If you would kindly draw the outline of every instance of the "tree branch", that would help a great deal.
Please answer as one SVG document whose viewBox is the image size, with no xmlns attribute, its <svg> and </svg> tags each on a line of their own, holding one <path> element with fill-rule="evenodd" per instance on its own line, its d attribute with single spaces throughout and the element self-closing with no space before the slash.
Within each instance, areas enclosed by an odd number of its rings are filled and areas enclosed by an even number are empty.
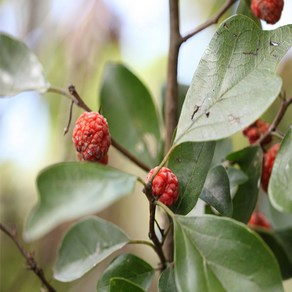
<svg viewBox="0 0 292 292">
<path fill-rule="evenodd" d="M 149 213 L 150 211 L 149 220 L 149 235 L 148 233 L 149 239 L 153 242 L 154 246 L 154 249 L 156 252 L 160 260 L 160 265 L 161 265 L 160 269 L 161 271 L 165 269 L 166 267 L 166 261 L 167 263 L 162 247 L 163 243 L 159 241 L 159 240 L 155 232 L 155 221 L 156 207 L 155 198 L 153 197 L 152 190 L 152 185 L 151 181 L 146 184 L 146 185 L 143 191 L 145 194 L 149 202 Z"/>
<path fill-rule="evenodd" d="M 261 145 L 264 140 L 273 132 L 275 131 L 283 118 L 288 108 L 292 103 L 292 97 L 288 98 L 289 99 L 284 98 L 283 97 L 282 102 L 278 112 L 277 113 L 273 121 L 268 130 L 268 131 L 264 132 L 266 133 L 260 137 L 255 143 L 255 145 Z"/>
<path fill-rule="evenodd" d="M 15 244 L 22 255 L 25 259 L 29 269 L 35 273 L 37 277 L 41 280 L 42 283 L 46 288 L 48 292 L 56 292 L 56 291 L 49 283 L 46 279 L 43 271 L 37 264 L 34 258 L 32 253 L 24 250 L 24 249 L 19 242 L 16 237 L 16 232 L 13 230 L 11 230 L 6 227 L 1 223 L 0 224 L 0 228 L 8 237 L 12 239 L 12 240 Z"/>
<path fill-rule="evenodd" d="M 183 43 L 187 41 L 187 40 L 195 35 L 201 31 L 212 25 L 217 23 L 222 15 L 238 0 L 227 0 L 223 6 L 221 8 L 214 16 L 210 18 L 206 21 L 194 29 L 194 30 L 180 39 L 181 43 Z"/>
<path fill-rule="evenodd" d="M 179 51 L 181 43 L 181 37 L 179 29 L 179 7 L 178 0 L 169 0 L 169 16 L 170 30 L 169 51 L 168 55 L 167 78 L 166 90 L 165 103 L 165 125 L 166 129 L 165 150 L 165 154 L 170 147 L 172 139 L 173 134 L 177 124 L 178 118 L 177 114 L 178 102 L 178 92 L 177 71 Z"/>
</svg>

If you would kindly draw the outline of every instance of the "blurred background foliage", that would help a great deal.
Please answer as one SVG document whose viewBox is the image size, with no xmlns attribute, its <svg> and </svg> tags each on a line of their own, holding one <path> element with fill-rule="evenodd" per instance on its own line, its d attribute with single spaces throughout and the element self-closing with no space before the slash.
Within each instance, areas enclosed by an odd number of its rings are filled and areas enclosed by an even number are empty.
<svg viewBox="0 0 292 292">
<path fill-rule="evenodd" d="M 0 30 L 8 33 L 24 41 L 35 53 L 43 65 L 47 78 L 52 85 L 65 89 L 70 84 L 74 84 L 83 98 L 92 109 L 99 110 L 99 87 L 104 65 L 109 61 L 121 61 L 140 77 L 149 89 L 158 107 L 162 108 L 162 93 L 166 78 L 166 67 L 168 43 L 168 1 L 103 0 L 80 0 L 76 1 L 62 0 L 1 0 L 0 5 Z M 35 178 L 41 169 L 56 162 L 77 160 L 71 142 L 72 125 L 68 134 L 64 137 L 63 132 L 68 120 L 70 103 L 67 99 L 52 93 L 41 96 L 33 91 L 14 97 L 0 100 L 0 180 L 1 222 L 17 230 L 20 239 L 25 218 L 37 200 Z M 24 260 L 9 239 L 1 233 L 0 291 L 39 291 L 40 284 L 35 275 L 25 269 Z M 137 192 L 130 197 L 122 200 L 98 215 L 120 225 L 134 239 L 147 239 L 148 205 L 137 186 Z M 180 83 L 188 85 L 203 52 L 215 30 L 214 26 L 205 30 L 182 46 L 179 59 L 178 79 Z M 183 0 L 181 4 L 181 32 L 187 32 L 208 18 L 223 1 L 219 0 L 198 1 L 192 0 Z M 52 274 L 51 269 L 59 242 L 67 225 L 65 224 L 38 241 L 31 244 L 24 244 L 27 249 L 34 251 L 36 259 L 50 280 Z M 52 279 L 52 284 L 60 291 L 94 291 L 99 272 L 108 262 L 108 260 L 79 280 L 69 284 L 62 284 Z M 292 53 L 291 49 L 279 67 L 279 74 L 283 77 L 285 93 L 291 97 L 292 92 Z M 109 164 L 139 175 L 144 178 L 146 174 L 111 148 Z M 144 248 L 127 247 L 127 250 L 133 251 L 155 266 L 158 260 L 153 253 Z M 277 26 L 291 22 L 292 1 L 286 1 L 282 18 Z M 239 132 L 233 138 L 234 149 L 240 149 L 248 144 Z M 279 105 L 279 100 L 264 115 L 264 120 L 271 121 Z M 290 107 L 281 125 L 283 132 L 291 121 L 292 111 Z M 74 108 L 75 118 L 81 113 L 80 109 Z M 265 29 L 270 29 L 275 27 L 264 25 Z"/>
</svg>

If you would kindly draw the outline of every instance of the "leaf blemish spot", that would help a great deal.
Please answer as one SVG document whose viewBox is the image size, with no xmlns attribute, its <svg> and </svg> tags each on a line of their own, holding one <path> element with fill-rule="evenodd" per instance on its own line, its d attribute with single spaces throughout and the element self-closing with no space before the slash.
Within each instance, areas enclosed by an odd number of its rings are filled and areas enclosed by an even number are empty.
<svg viewBox="0 0 292 292">
<path fill-rule="evenodd" d="M 196 105 L 194 106 L 194 110 L 191 117 L 191 120 L 193 120 L 194 116 L 198 111 L 200 108 L 200 106 Z"/>
<path fill-rule="evenodd" d="M 240 118 L 238 117 L 233 116 L 235 115 L 229 114 L 228 117 L 229 122 L 232 124 L 236 123 L 239 124 L 240 124 Z"/>
<path fill-rule="evenodd" d="M 210 115 L 210 112 L 206 112 L 205 114 L 208 119 Z"/>
</svg>

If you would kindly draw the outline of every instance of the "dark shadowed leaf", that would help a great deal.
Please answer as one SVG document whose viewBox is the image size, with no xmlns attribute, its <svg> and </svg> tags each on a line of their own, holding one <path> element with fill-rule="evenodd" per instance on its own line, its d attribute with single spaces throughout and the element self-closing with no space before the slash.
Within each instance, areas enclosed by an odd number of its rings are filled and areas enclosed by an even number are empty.
<svg viewBox="0 0 292 292">
<path fill-rule="evenodd" d="M 243 292 L 250 291 L 257 292 L 268 291 L 272 292 L 279 291 L 283 291 L 280 271 L 277 263 L 273 255 L 261 239 L 244 225 L 228 218 L 209 215 L 201 217 L 189 217 L 175 216 L 174 221 L 175 251 L 175 278 L 178 290 L 183 292 L 188 291 L 198 292 L 205 291 L 232 291 Z"/>
<path fill-rule="evenodd" d="M 291 126 L 282 142 L 274 163 L 270 180 L 268 190 L 269 197 L 273 206 L 277 209 L 282 212 L 287 212 L 292 213 L 292 128 Z"/>
<path fill-rule="evenodd" d="M 59 250 L 57 260 L 54 269 L 54 277 L 58 280 L 64 282 L 72 281 L 78 279 L 104 259 L 127 244 L 128 238 L 123 231 L 113 224 L 98 217 L 89 217 L 77 223 L 66 233 Z"/>
<path fill-rule="evenodd" d="M 291 247 L 292 239 L 292 229 L 280 231 L 273 233 L 266 231 L 263 229 L 258 229 L 257 231 L 262 238 L 273 252 L 279 264 L 281 271 L 283 279 L 287 279 L 292 277 L 292 245 Z"/>
<path fill-rule="evenodd" d="M 110 284 L 109 290 L 106 291 L 113 292 L 144 292 L 146 291 L 133 282 L 129 280 L 124 278 L 120 278 L 116 277 L 111 279 Z"/>
<path fill-rule="evenodd" d="M 218 29 L 205 52 L 194 75 L 192 82 L 184 103 L 180 117 L 174 142 L 175 145 L 188 141 L 205 141 L 221 139 L 229 136 L 250 124 L 264 112 L 276 98 L 281 90 L 282 80 L 275 72 L 279 62 L 292 45 L 292 24 L 274 30 L 262 31 L 254 21 L 243 15 L 235 15 L 226 20 Z"/>
<path fill-rule="evenodd" d="M 120 64 L 110 63 L 105 68 L 100 94 L 101 100 L 102 112 L 107 118 L 112 136 L 119 143 L 149 166 L 156 166 L 160 159 L 159 154 L 161 150 L 162 146 L 160 135 L 160 125 L 158 115 L 151 96 L 149 92 L 142 82 L 130 71 L 124 66 Z"/>
<path fill-rule="evenodd" d="M 259 182 L 261 177 L 262 157 L 262 150 L 258 147 L 248 147 L 244 149 L 233 153 L 228 155 L 227 159 L 233 162 L 238 164 L 241 170 L 248 176 L 248 180 L 244 183 L 239 185 L 238 189 L 233 200 L 233 218 L 242 222 L 247 223 L 256 205 L 259 189 Z"/>
<path fill-rule="evenodd" d="M 210 170 L 207 176 L 200 198 L 217 210 L 221 215 L 230 217 L 232 216 L 233 208 L 230 193 L 230 185 L 228 176 L 226 171 L 224 167 L 219 165 Z"/>
<path fill-rule="evenodd" d="M 177 292 L 175 281 L 174 271 L 172 266 L 169 266 L 168 268 L 161 273 L 158 284 L 158 291 L 161 292 Z"/>
<path fill-rule="evenodd" d="M 177 202 L 170 208 L 176 213 L 185 215 L 192 210 L 195 205 L 202 190 L 212 159 L 215 147 L 215 142 L 206 142 L 202 143 L 184 143 L 176 147 L 171 155 L 167 166 L 175 173 L 178 178 L 179 184 L 179 196 Z"/>
<path fill-rule="evenodd" d="M 100 164 L 94 163 L 66 162 L 50 166 L 41 172 L 37 179 L 37 185 L 39 193 L 39 202 L 30 213 L 25 226 L 24 235 L 25 239 L 31 241 L 39 238 L 60 224 L 84 215 L 95 213 L 100 211 L 119 199 L 132 193 L 136 182 L 136 177 L 118 170 Z"/>
<path fill-rule="evenodd" d="M 26 45 L 22 42 L 6 34 L 1 33 L 0 36 L 0 96 L 12 96 L 22 92 L 32 90 L 44 92 L 48 89 L 49 85 L 44 76 L 42 66 L 36 57 Z"/>
<path fill-rule="evenodd" d="M 117 277 L 126 279 L 134 283 L 147 291 L 149 289 L 154 276 L 154 269 L 150 265 L 140 258 L 131 254 L 123 254 L 118 257 L 114 259 L 112 263 L 108 266 L 101 276 L 97 284 L 97 292 L 107 292 L 112 278 L 117 278 Z"/>
</svg>

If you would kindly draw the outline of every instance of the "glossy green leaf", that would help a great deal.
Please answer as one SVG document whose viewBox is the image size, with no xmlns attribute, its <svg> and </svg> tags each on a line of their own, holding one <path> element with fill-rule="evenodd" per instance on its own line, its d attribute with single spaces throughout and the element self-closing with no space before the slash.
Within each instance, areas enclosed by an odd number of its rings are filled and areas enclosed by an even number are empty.
<svg viewBox="0 0 292 292">
<path fill-rule="evenodd" d="M 44 92 L 49 88 L 49 84 L 44 76 L 42 65 L 41 65 L 36 57 L 24 43 L 4 33 L 0 33 L 0 96 L 12 96 L 22 92 L 32 90 Z"/>
<path fill-rule="evenodd" d="M 129 280 L 128 279 L 115 277 L 111 279 L 110 284 L 109 290 L 106 291 L 113 292 L 145 292 L 145 290 L 144 290 L 136 284 Z"/>
<path fill-rule="evenodd" d="M 109 206 L 111 204 L 121 198 L 132 193 L 136 182 L 136 177 L 101 164 L 93 163 L 67 162 L 50 166 L 41 172 L 37 179 L 37 185 L 39 193 L 39 201 L 30 214 L 25 225 L 24 236 L 26 240 L 34 240 L 39 238 L 63 222 L 77 218 L 81 216 L 98 212 Z"/>
<path fill-rule="evenodd" d="M 177 292 L 177 290 L 175 280 L 174 271 L 172 266 L 169 266 L 168 268 L 161 273 L 158 284 L 158 291 L 161 292 Z"/>
<path fill-rule="evenodd" d="M 274 30 L 262 31 L 254 21 L 244 15 L 236 15 L 227 19 L 219 28 L 212 39 L 202 58 L 196 71 L 186 97 L 178 124 L 174 144 L 179 144 L 188 141 L 204 141 L 215 140 L 230 136 L 250 124 L 264 112 L 276 98 L 281 90 L 282 80 L 275 73 L 277 65 L 292 45 L 292 24 Z"/>
<path fill-rule="evenodd" d="M 177 146 L 172 153 L 167 166 L 175 173 L 178 178 L 179 184 L 179 196 L 177 202 L 170 208 L 176 213 L 185 215 L 191 211 L 195 205 L 202 190 L 212 159 L 215 147 L 215 142 L 206 142 L 202 143 L 184 143 Z"/>
<path fill-rule="evenodd" d="M 291 126 L 286 134 L 284 139 L 282 142 L 274 163 L 270 180 L 268 190 L 269 197 L 273 206 L 277 209 L 282 212 L 287 212 L 292 213 L 292 128 Z"/>
<path fill-rule="evenodd" d="M 228 218 L 209 215 L 201 217 L 189 217 L 175 216 L 174 221 L 175 255 L 175 278 L 178 291 L 233 291 L 242 292 L 251 291 L 256 292 L 269 291 L 273 292 L 278 291 L 283 291 L 282 285 L 282 281 L 278 265 L 273 255 L 264 243 L 255 233 L 250 231 L 246 226 L 238 222 Z"/>
<path fill-rule="evenodd" d="M 105 68 L 100 94 L 101 100 L 102 112 L 107 118 L 112 136 L 120 144 L 145 163 L 150 166 L 157 165 L 159 160 L 158 153 L 160 153 L 162 146 L 160 135 L 160 127 L 158 115 L 152 99 L 150 93 L 144 85 L 134 74 L 121 64 L 110 63 Z"/>
<path fill-rule="evenodd" d="M 248 176 L 248 180 L 244 183 L 239 185 L 237 192 L 233 200 L 233 218 L 242 222 L 247 223 L 256 205 L 259 189 L 259 185 L 261 176 L 262 158 L 262 150 L 258 147 L 249 147 L 233 153 L 228 156 L 227 159 L 233 162 L 238 164 L 241 170 Z"/>
<path fill-rule="evenodd" d="M 112 262 L 106 269 L 101 276 L 97 284 L 96 292 L 107 292 L 112 278 L 117 278 L 117 277 L 126 279 L 134 283 L 147 291 L 149 289 L 153 279 L 154 275 L 154 269 L 150 265 L 140 258 L 131 254 L 122 254 L 113 260 Z"/>
<path fill-rule="evenodd" d="M 230 194 L 230 185 L 228 176 L 226 171 L 224 167 L 219 165 L 210 170 L 207 176 L 200 198 L 208 204 L 214 208 L 222 215 L 226 216 L 231 217 L 233 212 L 233 207 Z"/>
<path fill-rule="evenodd" d="M 249 177 L 240 169 L 233 167 L 228 167 L 227 170 L 227 172 L 230 184 L 230 190 L 231 196 L 232 198 L 237 191 L 239 186 L 240 185 L 248 181 Z"/>
<path fill-rule="evenodd" d="M 128 238 L 123 231 L 113 224 L 107 221 L 97 217 L 89 217 L 77 223 L 66 233 L 59 250 L 57 260 L 54 269 L 54 277 L 58 280 L 64 282 L 72 281 L 78 279 L 104 259 L 116 251 L 122 248 L 129 241 Z"/>
<path fill-rule="evenodd" d="M 231 138 L 227 138 L 223 139 L 216 141 L 216 145 L 214 154 L 211 166 L 215 166 L 219 164 L 220 164 L 225 161 L 226 157 L 232 150 L 233 149 L 232 140 Z"/>
<path fill-rule="evenodd" d="M 292 239 L 292 229 L 288 230 L 285 230 L 273 233 L 262 229 L 256 230 L 269 247 L 275 256 L 279 264 L 281 271 L 283 279 L 287 279 L 292 277 L 292 245 L 291 247 Z"/>
</svg>

